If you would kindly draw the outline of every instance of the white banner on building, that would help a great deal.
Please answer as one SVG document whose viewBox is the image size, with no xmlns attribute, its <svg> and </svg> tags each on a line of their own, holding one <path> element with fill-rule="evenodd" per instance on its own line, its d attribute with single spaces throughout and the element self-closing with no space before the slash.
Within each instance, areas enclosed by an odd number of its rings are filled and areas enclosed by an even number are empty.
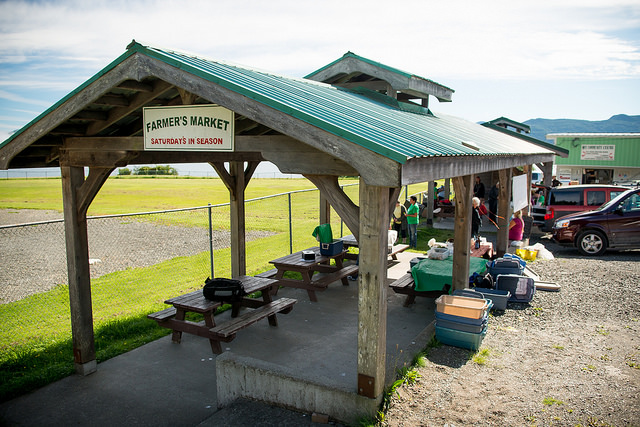
<svg viewBox="0 0 640 427">
<path fill-rule="evenodd" d="M 603 145 L 581 144 L 581 160 L 589 160 L 610 161 L 614 161 L 615 155 L 615 145 Z"/>
<path fill-rule="evenodd" d="M 144 150 L 169 151 L 234 151 L 234 112 L 223 107 L 215 105 L 190 105 L 188 106 L 156 107 L 145 107 L 143 111 L 144 133 Z"/>
</svg>

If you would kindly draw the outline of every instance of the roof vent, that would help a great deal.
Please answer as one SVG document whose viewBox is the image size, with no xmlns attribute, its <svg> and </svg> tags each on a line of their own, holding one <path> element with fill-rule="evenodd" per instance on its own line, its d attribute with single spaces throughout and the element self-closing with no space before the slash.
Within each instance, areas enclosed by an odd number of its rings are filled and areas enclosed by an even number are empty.
<svg viewBox="0 0 640 427">
<path fill-rule="evenodd" d="M 467 141 L 462 141 L 462 145 L 473 150 L 477 151 L 481 150 L 480 149 L 475 143 Z"/>
</svg>

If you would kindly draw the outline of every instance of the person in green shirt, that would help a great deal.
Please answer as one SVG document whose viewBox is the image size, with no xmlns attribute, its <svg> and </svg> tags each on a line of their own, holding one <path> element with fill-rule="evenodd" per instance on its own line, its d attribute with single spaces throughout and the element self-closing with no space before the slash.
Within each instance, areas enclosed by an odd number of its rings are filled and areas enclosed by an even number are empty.
<svg viewBox="0 0 640 427">
<path fill-rule="evenodd" d="M 417 228 L 419 221 L 419 208 L 417 204 L 417 200 L 416 196 L 410 196 L 410 202 L 411 204 L 408 209 L 406 214 L 408 227 L 409 231 L 410 244 L 410 248 L 417 248 Z"/>
</svg>

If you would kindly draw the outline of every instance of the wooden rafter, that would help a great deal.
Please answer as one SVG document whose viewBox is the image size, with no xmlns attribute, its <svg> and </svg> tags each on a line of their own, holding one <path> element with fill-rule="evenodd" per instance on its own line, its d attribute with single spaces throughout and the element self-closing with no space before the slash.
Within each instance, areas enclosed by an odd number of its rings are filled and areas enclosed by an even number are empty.
<svg viewBox="0 0 640 427">
<path fill-rule="evenodd" d="M 157 97 L 160 96 L 172 88 L 171 85 L 159 79 L 153 86 L 153 92 L 140 92 L 134 96 L 132 100 L 124 105 L 111 109 L 108 114 L 108 119 L 104 121 L 98 121 L 91 124 L 87 129 L 86 135 L 90 136 L 96 134 L 110 126 L 114 123 L 138 109 Z"/>
<path fill-rule="evenodd" d="M 360 230 L 360 216 L 359 207 L 353 203 L 349 197 L 343 191 L 338 182 L 338 177 L 331 175 L 311 175 L 305 174 L 304 176 L 316 186 L 346 224 L 357 240 Z"/>
</svg>

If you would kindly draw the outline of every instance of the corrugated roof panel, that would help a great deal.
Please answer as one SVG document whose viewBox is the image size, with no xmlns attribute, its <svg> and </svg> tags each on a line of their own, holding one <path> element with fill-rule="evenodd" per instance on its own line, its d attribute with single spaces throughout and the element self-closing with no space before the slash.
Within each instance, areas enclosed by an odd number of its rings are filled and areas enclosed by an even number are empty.
<svg viewBox="0 0 640 427">
<path fill-rule="evenodd" d="M 516 153 L 539 153 L 545 150 L 467 121 L 446 115 L 430 116 L 420 115 L 394 108 L 348 90 L 312 81 L 285 77 L 240 66 L 191 57 L 183 54 L 156 50 L 160 54 L 168 56 L 189 66 L 195 66 L 224 86 L 228 84 L 242 90 L 243 94 L 322 128 L 344 138 L 402 163 L 411 157 L 470 155 L 504 155 Z M 478 151 L 463 145 L 464 141 L 480 147 Z"/>
</svg>

